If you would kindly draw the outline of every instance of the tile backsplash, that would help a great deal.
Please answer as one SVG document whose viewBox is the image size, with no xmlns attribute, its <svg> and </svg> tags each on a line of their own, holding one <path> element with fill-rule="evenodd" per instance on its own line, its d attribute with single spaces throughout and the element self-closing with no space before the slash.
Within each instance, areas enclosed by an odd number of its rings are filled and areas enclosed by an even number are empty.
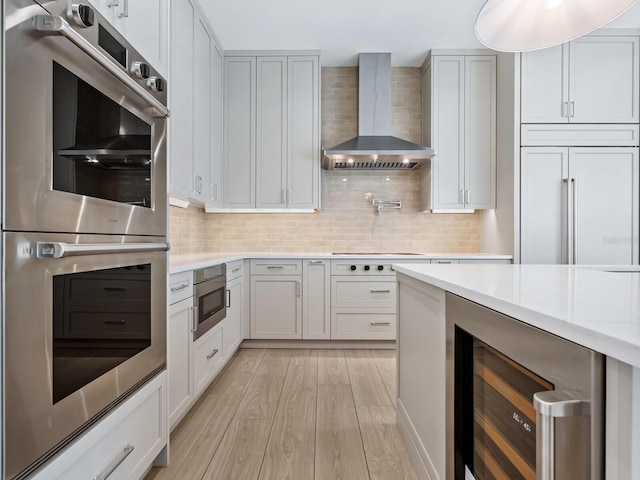
<svg viewBox="0 0 640 480">
<path fill-rule="evenodd" d="M 207 214 L 198 208 L 170 207 L 170 240 L 174 254 L 208 251 L 217 252 L 389 252 L 474 253 L 480 251 L 480 214 L 433 214 L 419 212 L 421 188 L 419 171 L 358 171 L 342 172 L 322 170 L 321 185 L 321 211 L 314 214 Z M 357 135 L 357 120 L 358 73 L 355 67 L 325 68 L 322 73 L 322 146 L 330 147 Z M 421 141 L 421 97 L 419 68 L 394 68 L 392 74 L 392 134 L 417 143 Z M 403 200 L 403 210 L 386 210 L 378 217 L 370 199 L 372 195 L 385 200 Z"/>
</svg>

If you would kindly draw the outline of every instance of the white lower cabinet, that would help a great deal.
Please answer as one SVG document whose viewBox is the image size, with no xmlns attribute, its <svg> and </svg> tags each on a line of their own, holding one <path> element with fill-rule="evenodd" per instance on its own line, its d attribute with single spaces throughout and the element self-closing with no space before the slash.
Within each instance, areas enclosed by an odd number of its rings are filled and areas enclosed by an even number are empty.
<svg viewBox="0 0 640 480">
<path fill-rule="evenodd" d="M 302 339 L 302 275 L 251 275 L 251 296 L 251 339 Z"/>
<path fill-rule="evenodd" d="M 219 323 L 196 341 L 193 346 L 194 398 L 197 398 L 208 385 L 222 367 L 224 363 L 224 358 L 222 342 L 223 334 L 223 324 Z"/>
<path fill-rule="evenodd" d="M 168 442 L 167 413 L 167 374 L 163 371 L 68 447 L 48 465 L 33 476 L 31 480 L 55 480 L 110 478 L 108 480 L 141 479 Z"/>
<path fill-rule="evenodd" d="M 242 273 L 242 260 L 233 264 L 227 264 L 227 313 L 224 321 L 223 334 L 223 348 L 225 356 L 233 354 L 244 338 L 243 332 L 244 316 L 244 287 Z"/>
<path fill-rule="evenodd" d="M 303 339 L 307 339 L 322 340 L 331 338 L 330 321 L 331 296 L 330 291 L 330 260 L 303 260 L 303 322 L 302 335 Z"/>
<path fill-rule="evenodd" d="M 167 359 L 169 382 L 169 425 L 171 430 L 187 411 L 193 402 L 193 378 L 191 360 L 191 352 L 193 340 L 193 334 L 191 330 L 193 317 L 193 296 L 169 306 L 167 332 Z"/>
</svg>

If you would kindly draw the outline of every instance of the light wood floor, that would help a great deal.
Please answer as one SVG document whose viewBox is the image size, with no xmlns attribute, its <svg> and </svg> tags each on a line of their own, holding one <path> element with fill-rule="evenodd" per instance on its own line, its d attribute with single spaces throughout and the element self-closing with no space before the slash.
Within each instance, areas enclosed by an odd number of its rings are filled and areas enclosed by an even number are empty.
<svg viewBox="0 0 640 480">
<path fill-rule="evenodd" d="M 173 431 L 170 446 L 171 458 L 170 467 L 153 468 L 145 480 L 211 480 L 215 479 L 234 480 L 333 480 L 374 480 L 417 479 L 395 423 L 396 373 L 395 350 L 319 350 L 241 349 L 215 383 L 202 396 L 186 417 Z"/>
</svg>

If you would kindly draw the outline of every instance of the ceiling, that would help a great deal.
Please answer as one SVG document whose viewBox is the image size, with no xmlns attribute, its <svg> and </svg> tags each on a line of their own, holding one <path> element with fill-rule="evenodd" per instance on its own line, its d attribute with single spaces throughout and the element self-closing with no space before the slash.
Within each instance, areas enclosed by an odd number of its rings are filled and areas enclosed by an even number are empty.
<svg viewBox="0 0 640 480">
<path fill-rule="evenodd" d="M 269 0 L 265 1 L 247 0 L 199 0 L 224 50 L 264 50 L 303 49 L 322 50 L 322 66 L 356 66 L 358 52 L 391 52 L 393 66 L 420 66 L 431 48 L 477 48 L 482 46 L 475 37 L 474 26 L 476 17 L 485 0 Z M 640 2 L 613 22 L 610 26 L 640 28 Z"/>
</svg>

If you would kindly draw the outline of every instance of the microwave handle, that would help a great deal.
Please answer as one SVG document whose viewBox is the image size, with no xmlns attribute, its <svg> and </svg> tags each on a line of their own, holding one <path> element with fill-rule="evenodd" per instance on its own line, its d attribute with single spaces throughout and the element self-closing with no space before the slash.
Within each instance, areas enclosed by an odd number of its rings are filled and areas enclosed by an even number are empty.
<svg viewBox="0 0 640 480">
<path fill-rule="evenodd" d="M 89 42 L 81 35 L 71 28 L 66 20 L 59 16 L 53 15 L 36 15 L 36 30 L 43 32 L 58 32 L 68 39 L 86 53 L 128 87 L 136 93 L 148 104 L 154 109 L 157 117 L 169 117 L 169 110 L 143 87 L 129 76 L 121 67 L 117 65 Z"/>
<path fill-rule="evenodd" d="M 555 390 L 534 393 L 533 401 L 536 412 L 536 457 L 536 479 L 541 480 L 555 480 L 555 436 L 554 419 L 562 417 L 591 416 L 591 402 L 584 398 L 587 396 L 580 392 Z"/>
<path fill-rule="evenodd" d="M 167 251 L 171 248 L 169 243 L 140 243 L 118 244 L 69 244 L 61 242 L 38 242 L 36 246 L 36 258 L 51 258 L 55 259 L 73 256 L 104 254 L 127 253 L 162 251 Z"/>
</svg>

